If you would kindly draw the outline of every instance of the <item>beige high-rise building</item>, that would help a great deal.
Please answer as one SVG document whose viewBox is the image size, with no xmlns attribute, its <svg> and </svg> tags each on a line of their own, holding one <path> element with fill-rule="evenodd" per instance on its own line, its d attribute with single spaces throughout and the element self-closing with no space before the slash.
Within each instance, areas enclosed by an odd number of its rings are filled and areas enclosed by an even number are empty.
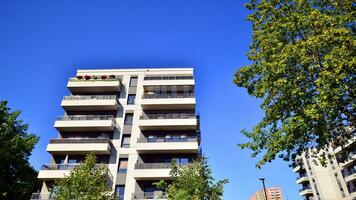
<svg viewBox="0 0 356 200">
<path fill-rule="evenodd" d="M 63 178 L 84 159 L 89 152 L 95 152 L 98 158 L 98 162 L 107 165 L 111 179 L 110 184 L 118 200 L 146 199 L 164 199 L 164 194 L 151 184 L 162 179 L 170 180 L 170 164 L 173 159 L 180 165 L 185 165 L 200 157 L 200 145 L 199 116 L 196 115 L 195 82 L 192 68 L 152 68 L 150 69 L 119 69 L 97 70 L 78 70 L 76 76 L 69 79 L 67 86 L 69 94 L 62 99 L 61 105 L 64 111 L 64 115 L 57 118 L 54 125 L 58 132 L 58 137 L 50 140 L 46 150 L 53 156 L 48 165 L 43 165 L 37 177 L 43 182 L 39 193 L 33 194 L 32 199 L 50 199 L 50 189 L 53 185 L 55 179 Z"/>
<path fill-rule="evenodd" d="M 341 158 L 340 152 L 342 151 L 341 147 L 331 147 L 326 150 L 331 156 L 327 158 L 327 166 L 322 166 L 318 158 L 308 155 L 308 158 L 305 153 L 297 158 L 301 164 L 295 165 L 293 171 L 299 175 L 296 179 L 296 183 L 301 185 L 300 194 L 305 200 L 356 200 L 356 149 L 354 149 L 350 152 L 348 160 L 344 161 Z M 355 129 L 351 129 L 352 134 L 356 133 Z"/>
<path fill-rule="evenodd" d="M 280 187 L 268 187 L 270 188 L 266 188 L 266 195 L 263 189 L 256 192 L 250 199 L 251 200 L 283 200 L 283 196 L 282 191 Z"/>
</svg>

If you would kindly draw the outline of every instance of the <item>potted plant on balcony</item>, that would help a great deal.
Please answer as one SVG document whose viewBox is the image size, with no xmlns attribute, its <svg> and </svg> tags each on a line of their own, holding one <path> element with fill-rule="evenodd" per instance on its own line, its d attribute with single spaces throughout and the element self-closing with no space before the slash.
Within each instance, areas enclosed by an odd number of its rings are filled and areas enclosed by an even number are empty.
<svg viewBox="0 0 356 200">
<path fill-rule="evenodd" d="M 85 80 L 90 80 L 91 76 L 87 75 L 84 76 Z"/>
<path fill-rule="evenodd" d="M 109 79 L 115 79 L 117 77 L 115 75 L 111 75 L 110 74 Z"/>
<path fill-rule="evenodd" d="M 101 78 L 101 79 L 106 80 L 107 78 L 107 76 L 106 75 L 102 75 Z"/>
<path fill-rule="evenodd" d="M 79 80 L 80 80 L 84 77 L 83 76 L 79 75 L 75 77 Z"/>
<path fill-rule="evenodd" d="M 97 80 L 98 78 L 98 77 L 94 75 L 93 74 L 92 79 Z"/>
</svg>

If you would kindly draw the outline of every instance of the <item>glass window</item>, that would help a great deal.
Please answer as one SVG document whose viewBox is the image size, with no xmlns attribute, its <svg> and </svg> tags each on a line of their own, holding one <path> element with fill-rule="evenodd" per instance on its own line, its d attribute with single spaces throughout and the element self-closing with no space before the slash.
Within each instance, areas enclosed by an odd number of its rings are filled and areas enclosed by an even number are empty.
<svg viewBox="0 0 356 200">
<path fill-rule="evenodd" d="M 130 78 L 130 82 L 129 86 L 132 87 L 136 87 L 137 85 L 137 83 L 138 77 L 132 77 Z"/>
<path fill-rule="evenodd" d="M 183 86 L 183 94 L 184 96 L 188 96 L 189 94 L 189 86 Z"/>
<path fill-rule="evenodd" d="M 187 158 L 180 158 L 179 161 L 180 164 L 188 164 L 189 163 L 189 159 Z"/>
<path fill-rule="evenodd" d="M 177 93 L 177 86 L 171 86 L 171 92 L 174 97 Z"/>
<path fill-rule="evenodd" d="M 128 160 L 127 158 L 123 158 L 119 160 L 119 166 L 118 173 L 122 174 L 126 174 L 127 172 Z"/>
<path fill-rule="evenodd" d="M 135 104 L 135 99 L 136 95 L 134 94 L 129 94 L 127 99 L 127 103 L 128 105 L 132 105 Z"/>
<path fill-rule="evenodd" d="M 166 95 L 167 93 L 167 86 L 162 86 L 161 89 L 161 93 L 162 95 Z"/>
<path fill-rule="evenodd" d="M 116 200 L 124 200 L 124 198 L 125 186 L 123 185 L 119 185 L 117 186 L 116 187 Z"/>
<path fill-rule="evenodd" d="M 130 139 L 131 139 L 130 135 L 126 135 L 126 137 L 124 134 L 122 141 L 121 147 L 127 148 L 130 147 Z"/>
<path fill-rule="evenodd" d="M 77 162 L 77 160 L 75 159 L 69 159 L 68 162 L 68 164 L 76 164 Z"/>
<path fill-rule="evenodd" d="M 133 119 L 133 113 L 127 113 L 125 117 L 125 119 L 124 124 L 127 125 L 132 125 Z"/>
<path fill-rule="evenodd" d="M 151 134 L 148 138 L 148 142 L 156 142 L 157 139 L 156 136 L 152 135 Z"/>
</svg>

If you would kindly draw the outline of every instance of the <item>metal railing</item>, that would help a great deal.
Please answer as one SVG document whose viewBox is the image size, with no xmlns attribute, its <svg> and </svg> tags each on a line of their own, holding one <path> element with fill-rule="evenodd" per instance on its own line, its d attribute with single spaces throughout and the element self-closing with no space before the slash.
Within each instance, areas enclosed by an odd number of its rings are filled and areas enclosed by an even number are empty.
<svg viewBox="0 0 356 200">
<path fill-rule="evenodd" d="M 175 76 L 146 76 L 145 75 L 144 80 L 191 80 L 195 78 L 191 75 L 177 75 Z"/>
<path fill-rule="evenodd" d="M 166 193 L 165 193 L 161 191 L 157 191 L 153 192 L 147 192 L 132 194 L 132 199 L 157 199 L 155 200 L 163 199 L 167 199 L 167 197 Z"/>
<path fill-rule="evenodd" d="M 54 164 L 42 165 L 41 170 L 72 170 L 80 165 L 80 163 L 76 163 L 78 164 Z M 109 165 L 105 164 L 96 164 L 97 167 L 104 166 L 105 168 Z M 109 171 L 108 169 L 107 171 Z"/>
<path fill-rule="evenodd" d="M 54 139 L 50 139 L 50 142 L 48 143 L 109 143 L 110 139 L 108 138 L 56 138 Z"/>
<path fill-rule="evenodd" d="M 194 137 L 178 138 L 168 138 L 162 137 L 158 137 L 156 138 L 139 138 L 137 142 L 140 143 L 152 143 L 169 142 L 196 142 L 198 141 L 198 137 Z"/>
<path fill-rule="evenodd" d="M 63 121 L 78 120 L 113 120 L 114 118 L 114 116 L 112 115 L 72 115 L 68 116 L 61 116 L 57 117 L 57 120 Z"/>
<path fill-rule="evenodd" d="M 296 177 L 296 180 L 298 180 L 302 178 L 307 178 L 307 174 L 303 174 L 298 177 Z"/>
<path fill-rule="evenodd" d="M 135 169 L 166 169 L 171 167 L 171 163 L 136 163 L 135 165 Z M 190 163 L 176 163 L 177 166 L 185 166 L 189 164 Z"/>
<path fill-rule="evenodd" d="M 145 94 L 141 97 L 144 99 L 148 99 L 163 98 L 192 98 L 194 97 L 194 93 L 189 93 L 187 94 Z"/>
<path fill-rule="evenodd" d="M 99 77 L 97 78 L 84 79 L 86 78 L 84 76 L 82 79 L 74 78 L 70 78 L 69 81 L 119 81 L 120 79 L 119 77 L 111 78 L 103 79 Z"/>
<path fill-rule="evenodd" d="M 192 119 L 196 118 L 196 115 L 193 113 L 166 113 L 162 114 L 158 113 L 151 113 L 147 114 L 143 114 L 140 119 Z"/>
<path fill-rule="evenodd" d="M 115 95 L 74 95 L 72 96 L 65 96 L 64 95 L 63 100 L 91 100 L 100 99 L 98 100 L 107 99 L 117 99 L 117 96 Z"/>
</svg>

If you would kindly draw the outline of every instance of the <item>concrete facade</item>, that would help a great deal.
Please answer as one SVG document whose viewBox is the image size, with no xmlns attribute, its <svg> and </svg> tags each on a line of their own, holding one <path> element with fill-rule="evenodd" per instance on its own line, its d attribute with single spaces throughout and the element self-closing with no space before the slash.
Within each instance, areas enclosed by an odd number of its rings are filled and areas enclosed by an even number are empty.
<svg viewBox="0 0 356 200">
<path fill-rule="evenodd" d="M 43 166 L 37 177 L 43 181 L 42 187 L 39 193 L 33 195 L 33 199 L 50 199 L 50 190 L 55 179 L 67 176 L 85 157 L 89 152 L 96 152 L 98 159 L 98 164 L 102 164 L 108 167 L 112 180 L 111 186 L 116 199 L 122 200 L 141 199 L 165 199 L 164 194 L 151 184 L 161 179 L 169 180 L 169 163 L 174 159 L 180 165 L 185 165 L 200 157 L 200 141 L 199 118 L 196 114 L 196 102 L 194 93 L 195 82 L 192 68 L 154 68 L 150 69 L 119 69 L 97 70 L 78 70 L 76 76 L 69 79 L 67 86 L 71 94 L 64 97 L 61 104 L 64 110 L 64 116 L 58 117 L 54 124 L 58 132 L 58 138 L 51 139 L 46 150 L 53 156 L 50 164 Z"/>
<path fill-rule="evenodd" d="M 297 184 L 301 185 L 301 189 L 299 191 L 300 195 L 306 200 L 356 200 L 356 149 L 351 150 L 349 157 L 346 161 L 342 159 L 340 154 L 342 150 L 341 147 L 330 147 L 324 150 L 331 156 L 327 156 L 327 165 L 322 167 L 322 165 L 317 157 L 310 154 L 303 153 L 302 155 L 298 156 L 293 171 L 298 174 L 296 181 Z M 356 129 L 352 129 L 353 135 Z M 355 142 L 351 141 L 349 142 L 353 143 Z"/>
</svg>

